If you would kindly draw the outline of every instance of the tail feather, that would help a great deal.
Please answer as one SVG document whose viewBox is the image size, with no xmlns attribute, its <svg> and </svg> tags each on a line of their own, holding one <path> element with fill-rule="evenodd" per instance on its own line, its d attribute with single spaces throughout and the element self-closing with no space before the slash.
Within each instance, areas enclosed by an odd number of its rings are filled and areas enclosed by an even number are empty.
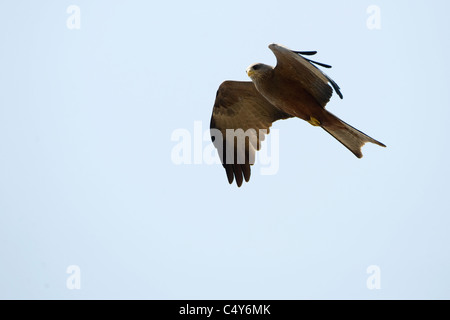
<svg viewBox="0 0 450 320">
<path fill-rule="evenodd" d="M 361 151 L 362 146 L 367 142 L 373 143 L 383 147 L 387 147 L 384 144 L 374 139 L 369 136 L 346 123 L 337 117 L 330 113 L 328 114 L 332 117 L 332 121 L 327 121 L 327 123 L 323 124 L 322 128 L 335 138 L 353 153 L 357 157 L 361 159 L 363 155 Z"/>
</svg>

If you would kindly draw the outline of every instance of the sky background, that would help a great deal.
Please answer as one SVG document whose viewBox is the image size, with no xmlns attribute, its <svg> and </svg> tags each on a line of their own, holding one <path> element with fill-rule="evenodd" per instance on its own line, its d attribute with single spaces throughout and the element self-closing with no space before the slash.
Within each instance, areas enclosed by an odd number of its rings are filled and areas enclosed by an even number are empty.
<svg viewBox="0 0 450 320">
<path fill-rule="evenodd" d="M 450 299 L 450 229 L 449 158 L 450 118 L 449 79 L 450 3 L 446 1 L 226 1 L 75 1 L 2 1 L 0 7 L 0 299 Z M 173 163 L 172 151 L 178 142 L 171 139 L 173 132 L 182 129 L 194 135 L 194 123 L 201 121 L 203 133 L 207 131 L 217 88 L 223 80 L 248 80 L 244 70 L 255 61 L 275 65 L 276 60 L 267 46 L 274 41 L 296 50 L 318 50 L 314 59 L 334 66 L 325 72 L 339 84 L 345 99 L 333 97 L 326 109 L 388 146 L 365 145 L 363 159 L 358 159 L 324 131 L 297 119 L 276 122 L 272 127 L 279 132 L 279 171 L 273 175 L 260 175 L 261 164 L 254 164 L 251 181 L 240 188 L 229 184 L 221 165 Z M 381 11 L 381 30 L 370 30 L 367 25 L 369 5 L 377 5 Z M 79 266 L 80 289 L 67 288 L 68 266 Z M 69 5 L 80 7 L 80 29 L 68 29 Z M 367 267 L 378 266 L 381 288 L 369 290 Z M 200 148 L 208 148 L 210 141 L 203 141 Z"/>
</svg>

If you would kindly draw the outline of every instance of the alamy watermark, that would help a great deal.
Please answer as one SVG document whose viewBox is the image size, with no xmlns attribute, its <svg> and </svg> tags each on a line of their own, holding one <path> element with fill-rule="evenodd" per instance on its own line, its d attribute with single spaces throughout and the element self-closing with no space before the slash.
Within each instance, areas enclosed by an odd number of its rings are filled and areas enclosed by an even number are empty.
<svg viewBox="0 0 450 320">
<path fill-rule="evenodd" d="M 369 30 L 380 30 L 381 28 L 381 10 L 379 6 L 375 5 L 370 5 L 366 10 L 367 14 L 369 14 L 369 15 L 366 21 L 366 25 Z"/>
<path fill-rule="evenodd" d="M 81 28 L 81 11 L 79 6 L 75 5 L 71 5 L 67 7 L 66 12 L 68 14 L 70 14 L 66 21 L 66 25 L 69 30 L 76 30 Z"/>
<path fill-rule="evenodd" d="M 367 267 L 366 271 L 369 276 L 366 281 L 366 285 L 369 290 L 380 289 L 381 289 L 381 270 L 379 266 L 375 265 L 371 265 Z"/>
<path fill-rule="evenodd" d="M 66 270 L 66 273 L 70 275 L 66 278 L 66 288 L 71 290 L 76 289 L 81 289 L 81 270 L 79 266 L 77 265 L 69 265 Z"/>
<path fill-rule="evenodd" d="M 260 173 L 263 175 L 273 175 L 277 173 L 279 168 L 279 130 L 272 129 L 269 135 L 267 130 L 263 129 L 259 130 L 249 129 L 245 131 L 241 129 L 226 129 L 226 145 L 223 146 L 224 137 L 221 131 L 217 129 L 203 129 L 202 121 L 194 121 L 193 130 L 181 128 L 174 130 L 171 135 L 171 141 L 176 142 L 171 151 L 171 162 L 177 165 L 204 164 L 210 165 L 217 164 L 221 164 L 221 162 L 218 150 L 226 150 L 224 158 L 225 163 L 229 164 L 234 163 L 241 164 L 247 162 L 252 164 L 259 163 L 260 167 Z M 261 137 L 265 136 L 264 141 L 260 142 L 261 146 L 260 150 L 256 151 L 258 143 L 257 136 Z M 247 153 L 247 160 L 244 153 L 246 149 L 251 151 Z M 212 135 L 214 138 L 214 144 L 211 140 Z"/>
</svg>

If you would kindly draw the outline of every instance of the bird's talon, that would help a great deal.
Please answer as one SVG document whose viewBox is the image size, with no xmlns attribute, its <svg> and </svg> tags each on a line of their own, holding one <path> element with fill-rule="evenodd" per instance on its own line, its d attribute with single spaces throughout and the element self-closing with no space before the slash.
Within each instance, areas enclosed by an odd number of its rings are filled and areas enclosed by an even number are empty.
<svg viewBox="0 0 450 320">
<path fill-rule="evenodd" d="M 308 121 L 311 125 L 316 126 L 321 126 L 321 122 L 317 119 L 316 118 L 311 116 L 309 120 Z"/>
</svg>

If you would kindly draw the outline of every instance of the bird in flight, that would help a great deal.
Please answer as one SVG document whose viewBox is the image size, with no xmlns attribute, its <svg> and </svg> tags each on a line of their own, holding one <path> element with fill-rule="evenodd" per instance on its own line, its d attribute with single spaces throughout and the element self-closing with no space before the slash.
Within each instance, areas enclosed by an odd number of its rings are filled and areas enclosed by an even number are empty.
<svg viewBox="0 0 450 320">
<path fill-rule="evenodd" d="M 247 68 L 247 74 L 252 81 L 225 81 L 218 87 L 210 124 L 211 138 L 216 148 L 230 184 L 235 180 L 238 187 L 242 185 L 244 179 L 247 183 L 250 178 L 250 166 L 254 164 L 255 154 L 273 122 L 282 119 L 297 117 L 306 121 L 314 126 L 321 127 L 346 147 L 358 158 L 362 158 L 361 148 L 367 141 L 385 147 L 385 145 L 346 123 L 325 109 L 326 105 L 330 99 L 334 90 L 339 97 L 343 98 L 339 86 L 315 65 L 331 69 L 331 66 L 303 57 L 316 54 L 316 51 L 293 51 L 281 45 L 271 43 L 269 47 L 276 57 L 278 64 L 274 67 L 260 63 L 253 64 Z"/>
</svg>

